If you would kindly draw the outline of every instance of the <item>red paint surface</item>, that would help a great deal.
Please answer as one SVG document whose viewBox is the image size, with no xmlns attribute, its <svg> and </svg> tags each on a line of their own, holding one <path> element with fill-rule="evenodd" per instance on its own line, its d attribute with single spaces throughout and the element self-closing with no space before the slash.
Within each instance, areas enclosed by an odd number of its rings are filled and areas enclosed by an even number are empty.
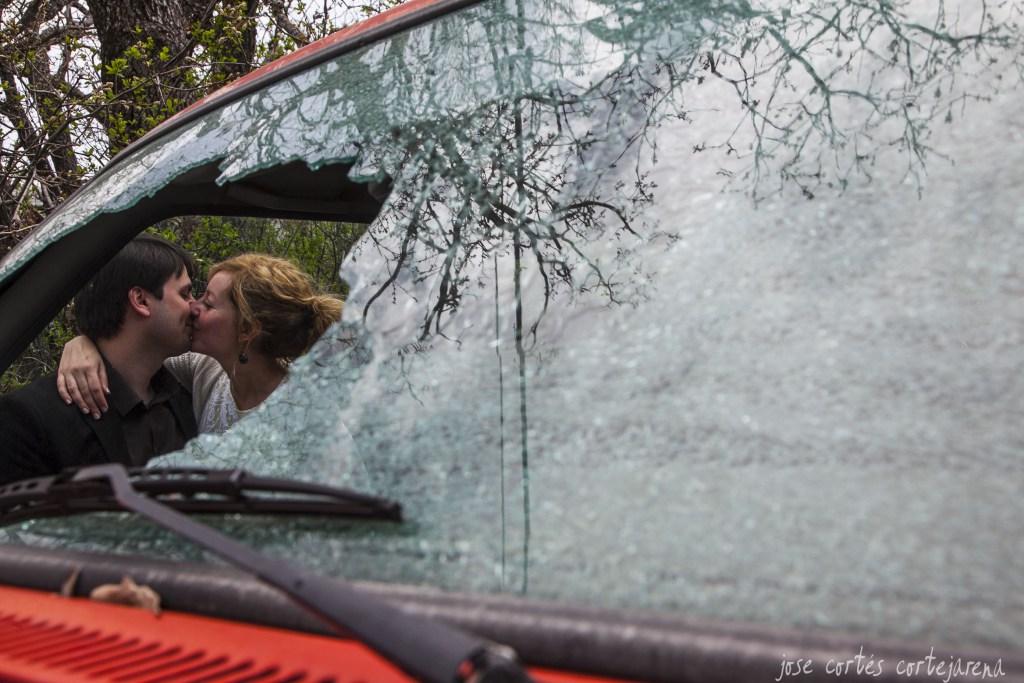
<svg viewBox="0 0 1024 683">
<path fill-rule="evenodd" d="M 100 683 L 108 681 L 166 683 L 190 681 L 212 683 L 244 680 L 285 683 L 333 681 L 340 683 L 404 683 L 413 679 L 355 640 L 338 639 L 175 612 L 155 615 L 142 609 L 95 602 L 84 598 L 65 598 L 55 594 L 0 586 L 0 680 L 21 683 L 65 683 L 81 681 Z M 537 683 L 615 683 L 607 679 L 533 668 L 529 671 Z"/>
</svg>

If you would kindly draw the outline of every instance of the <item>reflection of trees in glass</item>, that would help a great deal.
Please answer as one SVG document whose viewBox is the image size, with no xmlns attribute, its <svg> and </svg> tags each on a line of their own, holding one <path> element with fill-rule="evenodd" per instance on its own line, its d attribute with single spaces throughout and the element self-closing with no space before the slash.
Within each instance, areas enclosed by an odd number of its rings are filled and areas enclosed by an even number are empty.
<svg viewBox="0 0 1024 683">
<path fill-rule="evenodd" d="M 483 265 L 492 255 L 519 255 L 521 268 L 533 268 L 543 283 L 543 304 L 525 324 L 533 336 L 553 295 L 599 291 L 610 304 L 639 301 L 644 277 L 635 248 L 660 234 L 640 220 L 655 191 L 643 169 L 657 162 L 656 131 L 667 118 L 688 120 L 699 115 L 692 103 L 715 83 L 724 84 L 736 98 L 717 98 L 739 108 L 713 113 L 723 120 L 721 137 L 696 140 L 694 152 L 722 152 L 722 174 L 732 176 L 756 198 L 794 186 L 809 198 L 829 187 L 841 192 L 854 177 L 870 182 L 875 164 L 892 151 L 905 156 L 906 174 L 921 186 L 935 126 L 969 115 L 968 102 L 992 95 L 976 77 L 1010 59 L 1020 69 L 1020 5 L 1008 3 L 956 9 L 943 2 L 837 3 L 817 0 L 777 11 L 715 2 L 698 10 L 673 2 L 638 3 L 598 0 L 592 2 L 483 5 L 486 45 L 470 40 L 465 54 L 444 57 L 476 65 L 502 79 L 504 95 L 469 112 L 420 122 L 393 131 L 405 154 L 389 213 L 372 232 L 375 247 L 388 256 L 390 275 L 363 306 L 365 313 L 392 288 L 437 277 L 438 284 L 421 311 L 420 339 L 445 333 L 445 322 L 487 273 Z M 580 21 L 585 5 L 608 8 L 602 18 Z M 598 78 L 579 76 L 599 69 L 610 54 L 618 64 Z M 409 85 L 411 75 L 390 73 L 378 81 Z M 599 241 L 619 245 L 610 252 L 590 248 Z M 390 69 L 414 68 L 400 60 L 383 63 Z"/>
<path fill-rule="evenodd" d="M 424 104 L 425 115 L 393 130 L 393 142 L 400 152 L 392 198 L 365 246 L 385 255 L 387 272 L 361 303 L 368 320 L 377 302 L 390 302 L 400 289 L 416 301 L 417 329 L 400 356 L 401 383 L 412 392 L 415 357 L 431 349 L 430 338 L 462 343 L 462 332 L 449 325 L 469 298 L 495 296 L 495 337 L 509 318 L 515 335 L 525 538 L 529 538 L 526 359 L 551 302 L 597 293 L 608 305 L 642 301 L 646 278 L 639 252 L 653 239 L 672 240 L 672 233 L 660 232 L 649 209 L 657 192 L 647 172 L 658 162 L 657 129 L 671 118 L 675 132 L 700 115 L 702 93 L 724 84 L 713 101 L 720 124 L 721 138 L 661 141 L 665 144 L 694 144 L 693 152 L 720 153 L 724 172 L 756 198 L 796 187 L 808 199 L 828 188 L 841 193 L 853 179 L 872 180 L 874 164 L 895 152 L 905 157 L 906 175 L 920 186 L 935 126 L 964 115 L 970 100 L 988 96 L 985 83 L 972 78 L 1019 54 L 1018 7 L 1003 4 L 999 15 L 985 7 L 972 19 L 949 12 L 945 4 L 811 2 L 773 12 L 746 5 L 711 4 L 698 10 L 675 1 L 636 3 L 600 0 L 588 5 L 608 8 L 604 17 L 581 20 L 586 3 L 497 3 L 479 8 L 486 42 L 470 39 L 462 55 L 449 42 L 434 58 L 450 59 L 436 73 L 472 67 L 495 75 L 500 94 L 472 109 L 443 113 Z M 414 60 L 381 61 L 388 73 L 374 79 L 400 88 L 402 98 L 418 98 Z M 540 295 L 532 300 L 523 289 L 528 274 L 539 282 Z M 498 346 L 498 385 L 504 387 L 504 359 Z M 513 293 L 508 310 L 497 305 L 502 291 Z M 910 14 L 919 9 L 931 15 L 927 21 Z M 443 38 L 461 46 L 456 35 Z"/>
<path fill-rule="evenodd" d="M 653 189 L 634 155 L 640 153 L 642 133 L 632 129 L 652 109 L 648 101 L 666 90 L 651 87 L 643 65 L 627 64 L 579 94 L 555 84 L 541 92 L 518 92 L 461 116 L 426 122 L 395 131 L 406 157 L 384 218 L 370 230 L 376 248 L 387 254 L 390 274 L 363 306 L 365 313 L 392 288 L 436 281 L 436 293 L 422 309 L 419 331 L 420 341 L 436 335 L 449 339 L 445 324 L 460 308 L 466 295 L 480 290 L 490 278 L 488 267 L 493 261 L 497 288 L 499 261 L 507 263 L 512 302 L 508 312 L 496 304 L 501 295 L 495 289 L 495 335 L 500 339 L 503 320 L 511 319 L 517 364 L 518 435 L 523 506 L 522 590 L 527 590 L 530 529 L 527 352 L 552 298 L 559 293 L 571 298 L 593 290 L 613 304 L 636 300 L 642 293 L 643 272 L 629 257 L 642 235 L 636 219 L 651 198 Z M 513 57 L 525 51 L 521 5 L 519 19 L 504 27 L 488 26 L 494 73 L 514 84 L 533 65 Z M 542 294 L 531 311 L 524 295 L 524 271 L 530 267 L 538 277 Z M 504 369 L 499 347 L 498 385 L 504 426 Z M 505 471 L 504 432 L 500 438 L 501 473 Z M 411 359 L 402 352 L 401 374 L 406 375 Z M 594 243 L 618 244 L 618 249 L 593 249 Z M 617 188 L 614 199 L 603 194 L 609 183 Z M 510 26 L 510 35 L 495 35 Z M 505 532 L 503 501 L 503 568 Z M 394 222 L 402 226 L 394 238 Z"/>
<path fill-rule="evenodd" d="M 574 170 L 587 146 L 602 141 L 590 130 L 586 139 L 573 140 L 546 125 L 547 102 L 523 101 L 507 105 L 498 105 L 443 125 L 448 130 L 441 135 L 434 129 L 426 145 L 417 126 L 402 136 L 412 149 L 407 162 L 422 174 L 393 200 L 402 218 L 416 216 L 405 228 L 397 249 L 387 240 L 378 240 L 377 247 L 388 251 L 392 276 L 366 304 L 365 311 L 397 281 L 400 271 L 413 271 L 416 281 L 438 276 L 437 297 L 424 309 L 419 338 L 444 334 L 444 318 L 458 309 L 468 288 L 479 284 L 469 273 L 485 274 L 481 266 L 494 253 L 505 256 L 517 253 L 522 266 L 535 265 L 543 283 L 545 305 L 558 290 L 570 295 L 595 289 L 604 293 L 610 302 L 621 302 L 628 287 L 620 262 L 603 263 L 589 256 L 587 244 L 602 236 L 614 239 L 639 236 L 634 223 L 641 206 L 650 200 L 650 187 L 643 176 L 616 183 L 620 194 L 612 200 L 597 191 L 604 183 L 590 177 L 591 190 L 567 198 L 567 190 L 572 188 Z M 529 332 L 535 334 L 540 315 L 529 324 Z M 571 144 L 580 150 L 580 154 L 563 154 Z"/>
<path fill-rule="evenodd" d="M 826 188 L 844 189 L 855 178 L 871 181 L 875 164 L 886 154 L 896 152 L 904 157 L 905 177 L 921 188 L 928 156 L 938 154 L 931 140 L 938 124 L 950 124 L 969 115 L 968 102 L 993 96 L 986 72 L 999 82 L 1004 61 L 1020 76 L 1022 6 L 1015 2 L 875 2 L 810 0 L 776 12 L 757 12 L 748 21 L 718 24 L 694 64 L 698 84 L 718 79 L 731 86 L 744 113 L 724 138 L 702 142 L 695 151 L 716 148 L 750 162 L 740 173 L 740 189 L 749 187 L 756 199 L 795 184 L 807 199 Z"/>
</svg>

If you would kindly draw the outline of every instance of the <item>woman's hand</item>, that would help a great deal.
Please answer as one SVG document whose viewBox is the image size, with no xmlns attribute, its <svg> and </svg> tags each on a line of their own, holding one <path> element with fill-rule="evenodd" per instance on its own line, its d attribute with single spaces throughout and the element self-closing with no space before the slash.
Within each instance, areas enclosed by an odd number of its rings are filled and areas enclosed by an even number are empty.
<svg viewBox="0 0 1024 683">
<path fill-rule="evenodd" d="M 103 360 L 97 348 L 90 339 L 84 336 L 77 336 L 64 346 L 57 373 L 58 393 L 67 404 L 75 403 L 84 413 L 89 414 L 95 419 L 99 419 L 102 413 L 107 411 L 108 407 L 106 396 L 109 392 L 108 380 Z"/>
</svg>

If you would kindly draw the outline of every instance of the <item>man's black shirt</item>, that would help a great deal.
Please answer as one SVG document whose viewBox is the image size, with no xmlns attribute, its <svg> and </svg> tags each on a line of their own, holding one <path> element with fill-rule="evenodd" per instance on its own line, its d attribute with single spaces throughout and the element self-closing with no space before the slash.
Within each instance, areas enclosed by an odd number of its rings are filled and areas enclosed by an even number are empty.
<svg viewBox="0 0 1024 683">
<path fill-rule="evenodd" d="M 109 407 L 120 415 L 129 458 L 133 466 L 143 467 L 150 458 L 181 449 L 190 438 L 176 419 L 170 403 L 173 397 L 184 390 L 178 381 L 162 366 L 151 382 L 154 397 L 147 403 L 139 398 L 108 362 L 106 368 L 111 393 L 108 397 Z"/>
<path fill-rule="evenodd" d="M 141 465 L 156 455 L 174 450 L 198 433 L 189 393 L 163 367 L 155 378 L 154 387 L 162 400 L 154 399 L 147 410 L 119 378 L 115 380 L 108 363 L 108 376 L 112 393 L 109 402 L 112 408 L 98 420 L 81 412 L 77 406 L 65 404 L 57 392 L 55 376 L 51 375 L 36 380 L 24 388 L 0 397 L 0 484 L 30 477 L 54 474 L 65 468 L 115 462 L 131 467 Z M 130 408 L 126 419 L 118 408 L 126 405 Z M 128 400 L 119 392 L 127 388 Z M 167 425 L 168 414 L 175 424 Z"/>
</svg>

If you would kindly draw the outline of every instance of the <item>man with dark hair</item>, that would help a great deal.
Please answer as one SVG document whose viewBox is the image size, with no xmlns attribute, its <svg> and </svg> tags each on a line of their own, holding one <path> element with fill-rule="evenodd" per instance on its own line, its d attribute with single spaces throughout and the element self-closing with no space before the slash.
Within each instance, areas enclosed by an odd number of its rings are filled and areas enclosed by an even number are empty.
<svg viewBox="0 0 1024 683">
<path fill-rule="evenodd" d="M 111 409 L 102 421 L 64 403 L 54 389 L 54 376 L 42 377 L 24 388 L 0 398 L 0 484 L 30 477 L 58 473 L 62 468 L 113 462 L 142 467 L 152 457 L 181 448 L 197 431 L 189 393 L 162 367 L 165 358 L 186 352 L 190 346 L 193 260 L 184 249 L 153 235 L 143 234 L 130 241 L 75 297 L 75 311 L 80 331 L 96 343 L 106 363 Z"/>
</svg>

